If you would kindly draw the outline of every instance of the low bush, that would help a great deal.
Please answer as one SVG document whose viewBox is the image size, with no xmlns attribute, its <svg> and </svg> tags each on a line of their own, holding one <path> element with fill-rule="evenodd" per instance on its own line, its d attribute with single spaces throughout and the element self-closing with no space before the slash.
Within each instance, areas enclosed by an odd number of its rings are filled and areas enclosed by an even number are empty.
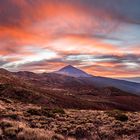
<svg viewBox="0 0 140 140">
<path fill-rule="evenodd" d="M 19 132 L 18 128 L 14 127 L 8 127 L 10 128 L 6 128 L 4 131 L 4 135 L 11 138 L 15 138 L 18 132 Z"/>
<path fill-rule="evenodd" d="M 1 100 L 7 103 L 12 103 L 12 100 L 8 99 L 9 98 L 0 97 L 0 101 Z"/>
<path fill-rule="evenodd" d="M 128 121 L 128 116 L 127 116 L 124 114 L 117 114 L 115 117 L 115 119 L 123 122 Z"/>
<path fill-rule="evenodd" d="M 41 116 L 41 115 L 49 117 L 55 117 L 55 114 L 58 114 L 56 113 L 61 114 L 65 114 L 65 111 L 63 109 L 59 108 L 53 109 L 43 108 L 39 109 L 31 108 L 27 110 L 27 114 L 28 113 L 31 115 L 36 115 Z"/>
<path fill-rule="evenodd" d="M 0 123 L 0 139 L 5 140 L 64 140 L 64 137 L 61 135 L 59 135 L 51 131 L 46 130 L 37 128 L 31 128 L 27 125 L 22 122 L 7 120 L 2 120 Z"/>
<path fill-rule="evenodd" d="M 39 109 L 31 108 L 27 110 L 27 114 L 28 113 L 31 115 L 41 115 L 41 111 Z"/>
<path fill-rule="evenodd" d="M 117 120 L 124 122 L 128 120 L 128 116 L 123 112 L 119 110 L 113 110 L 106 113 L 111 117 L 113 117 Z"/>
<path fill-rule="evenodd" d="M 13 126 L 11 122 L 7 120 L 3 120 L 0 122 L 0 126 L 3 130 L 5 128 L 12 127 Z"/>
<path fill-rule="evenodd" d="M 90 136 L 90 133 L 87 131 L 89 130 L 87 130 L 81 126 L 78 126 L 75 130 L 75 136 L 77 139 L 80 138 L 86 138 Z"/>
<path fill-rule="evenodd" d="M 65 114 L 65 111 L 61 108 L 55 108 L 57 109 L 53 109 L 52 112 L 55 113 L 61 114 Z"/>
</svg>

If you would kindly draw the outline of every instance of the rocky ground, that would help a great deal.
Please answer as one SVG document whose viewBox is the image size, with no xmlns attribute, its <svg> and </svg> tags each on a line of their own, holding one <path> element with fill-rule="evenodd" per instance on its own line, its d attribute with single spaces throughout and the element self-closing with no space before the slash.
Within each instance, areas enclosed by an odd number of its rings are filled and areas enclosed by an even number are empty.
<svg viewBox="0 0 140 140">
<path fill-rule="evenodd" d="M 0 98 L 0 139 L 5 140 L 66 140 L 64 139 L 73 140 L 112 140 L 140 140 L 140 112 L 125 112 L 118 110 L 103 111 L 93 110 L 78 110 L 68 109 L 54 108 L 52 109 L 31 104 L 26 104 L 16 101 L 11 100 L 4 98 Z"/>
</svg>

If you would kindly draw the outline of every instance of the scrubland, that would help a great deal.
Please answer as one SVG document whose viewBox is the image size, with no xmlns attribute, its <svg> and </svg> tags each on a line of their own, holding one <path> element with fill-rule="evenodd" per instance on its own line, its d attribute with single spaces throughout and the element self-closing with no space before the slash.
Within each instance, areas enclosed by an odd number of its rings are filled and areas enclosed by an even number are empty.
<svg viewBox="0 0 140 140">
<path fill-rule="evenodd" d="M 140 140 L 140 112 L 129 112 L 117 110 L 108 110 L 104 111 L 98 110 L 80 110 L 72 109 L 52 108 L 44 107 L 32 104 L 23 103 L 4 98 L 0 98 L 0 139 L 5 140 L 66 140 L 64 139 L 73 140 L 130 140 Z"/>
</svg>

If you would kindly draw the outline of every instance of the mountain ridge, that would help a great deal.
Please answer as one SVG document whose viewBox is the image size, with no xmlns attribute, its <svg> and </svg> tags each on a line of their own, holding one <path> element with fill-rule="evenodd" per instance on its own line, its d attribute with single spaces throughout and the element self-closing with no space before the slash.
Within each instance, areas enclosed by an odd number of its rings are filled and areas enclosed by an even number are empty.
<svg viewBox="0 0 140 140">
<path fill-rule="evenodd" d="M 72 108 L 75 109 L 97 109 L 102 110 L 113 109 L 130 110 L 135 111 L 140 110 L 140 96 L 138 96 L 111 86 L 105 87 L 97 87 L 94 82 L 90 85 L 91 81 L 86 80 L 90 78 L 84 77 L 72 77 L 60 74 L 52 73 L 46 73 L 38 74 L 30 72 L 24 72 L 19 72 L 11 73 L 13 72 L 8 72 L 9 74 L 4 73 L 0 74 L 0 78 L 2 82 L 0 84 L 0 93 L 1 97 L 19 101 L 27 103 L 32 103 L 45 106 L 52 107 Z"/>
<path fill-rule="evenodd" d="M 19 76 L 28 78 L 29 77 L 33 79 L 31 80 L 41 78 L 41 80 L 39 81 L 45 85 L 47 84 L 45 83 L 52 84 L 53 84 L 53 81 L 56 85 L 60 85 L 63 87 L 67 85 L 71 85 L 71 86 L 79 84 L 79 86 L 83 86 L 87 87 L 88 86 L 100 88 L 109 87 L 114 87 L 124 91 L 127 92 L 135 94 L 140 95 L 140 83 L 137 83 L 121 79 L 117 79 L 106 77 L 96 76 L 90 75 L 87 73 L 81 70 L 70 65 L 69 65 L 60 69 L 60 70 L 49 73 L 42 73 L 38 74 L 30 72 L 21 71 L 16 73 L 16 75 L 20 75 Z M 43 82 L 41 82 L 42 79 Z"/>
</svg>

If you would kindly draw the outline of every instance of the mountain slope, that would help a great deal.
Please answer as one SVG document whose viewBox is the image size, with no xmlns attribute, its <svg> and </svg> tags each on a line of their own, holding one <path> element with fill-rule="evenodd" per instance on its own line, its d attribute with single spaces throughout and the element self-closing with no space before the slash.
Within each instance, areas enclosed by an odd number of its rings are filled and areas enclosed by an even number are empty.
<svg viewBox="0 0 140 140">
<path fill-rule="evenodd" d="M 45 96 L 41 93 L 40 88 L 35 86 L 31 83 L 27 81 L 22 78 L 17 76 L 11 72 L 8 71 L 3 69 L 0 69 L 0 98 L 5 98 L 9 99 L 16 100 L 27 103 L 43 104 L 46 103 L 47 105 L 49 98 L 49 97 L 45 95 Z"/>
<path fill-rule="evenodd" d="M 94 77 L 86 78 L 80 78 L 81 80 L 86 82 L 86 83 L 90 85 L 95 85 L 93 86 L 101 88 L 104 87 L 111 87 L 109 86 L 117 88 L 126 92 L 127 92 L 140 95 L 140 83 L 136 83 L 128 81 L 115 79 L 103 77 L 99 77 L 93 76 Z"/>
<path fill-rule="evenodd" d="M 32 103 L 37 104 L 42 106 L 53 107 L 71 108 L 76 109 L 102 109 L 100 110 L 117 109 L 137 111 L 140 110 L 140 96 L 135 95 L 110 86 L 106 87 L 96 87 L 95 83 L 89 84 L 91 83 L 90 78 L 84 77 L 73 77 L 60 74 L 52 73 L 47 74 L 47 73 L 38 74 L 30 72 L 22 72 L 12 73 L 7 71 L 5 72 L 1 71 L 3 72 L 0 74 L 1 83 L 0 81 L 0 94 L 1 98 L 6 98 L 14 100 L 17 100 L 26 103 Z"/>
<path fill-rule="evenodd" d="M 120 79 L 132 82 L 140 83 L 140 77 L 132 77 L 128 78 L 118 78 Z"/>
<path fill-rule="evenodd" d="M 57 71 L 51 73 L 47 73 L 37 74 L 29 72 L 19 72 L 15 74 L 19 76 L 19 77 L 23 77 L 37 84 L 39 84 L 42 86 L 50 86 L 54 85 L 56 87 L 64 87 L 62 88 L 69 87 L 73 87 L 71 88 L 77 87 L 81 87 L 82 85 L 82 88 L 90 87 L 99 88 L 110 87 L 114 87 L 119 89 L 123 91 L 135 94 L 140 95 L 140 83 L 138 83 L 122 80 L 109 78 L 105 77 L 93 76 L 86 73 L 70 65 L 67 66 Z"/>
<path fill-rule="evenodd" d="M 56 72 L 53 73 L 55 73 L 68 76 L 74 77 L 78 78 L 76 79 L 82 82 L 80 83 L 82 83 L 86 86 L 88 85 L 101 88 L 104 87 L 113 87 L 118 88 L 124 91 L 136 94 L 140 94 L 140 83 L 138 83 L 122 80 L 114 79 L 105 77 L 93 76 L 86 73 L 85 72 L 70 65 L 69 65 L 65 67 Z"/>
<path fill-rule="evenodd" d="M 53 73 L 61 74 L 74 77 L 91 77 L 91 75 L 90 75 L 85 72 L 70 65 L 69 65 Z"/>
</svg>

